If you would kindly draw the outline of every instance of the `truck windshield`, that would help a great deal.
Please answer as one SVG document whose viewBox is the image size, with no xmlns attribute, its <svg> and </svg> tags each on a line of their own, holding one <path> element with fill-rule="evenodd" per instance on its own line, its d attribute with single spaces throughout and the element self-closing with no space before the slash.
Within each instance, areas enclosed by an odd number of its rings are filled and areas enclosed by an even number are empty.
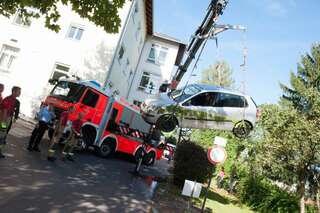
<svg viewBox="0 0 320 213">
<path fill-rule="evenodd" d="M 201 90 L 200 88 L 195 85 L 191 85 L 184 88 L 173 91 L 170 95 L 173 100 L 177 102 L 180 102 L 200 92 Z"/>
<path fill-rule="evenodd" d="M 72 82 L 64 81 L 60 81 L 53 89 L 50 94 L 51 96 L 56 97 L 65 101 L 72 102 L 78 102 L 82 95 L 85 89 L 85 86 Z"/>
</svg>

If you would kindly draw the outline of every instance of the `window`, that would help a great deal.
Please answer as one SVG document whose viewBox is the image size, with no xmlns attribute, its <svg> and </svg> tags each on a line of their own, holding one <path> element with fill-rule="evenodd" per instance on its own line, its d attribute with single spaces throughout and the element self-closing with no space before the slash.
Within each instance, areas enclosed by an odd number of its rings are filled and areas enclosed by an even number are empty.
<svg viewBox="0 0 320 213">
<path fill-rule="evenodd" d="M 68 65 L 63 64 L 59 63 L 55 63 L 54 66 L 53 72 L 51 78 L 49 79 L 49 83 L 54 84 L 59 81 L 60 78 L 63 77 L 67 77 L 68 79 L 68 73 L 70 69 L 70 66 Z"/>
<path fill-rule="evenodd" d="M 135 19 L 136 15 L 139 11 L 139 7 L 138 2 L 135 2 L 134 8 L 134 12 L 132 13 L 132 17 L 133 23 L 135 23 Z"/>
<path fill-rule="evenodd" d="M 139 22 L 138 25 L 135 35 L 136 41 L 138 41 L 141 29 L 141 22 Z"/>
<path fill-rule="evenodd" d="M 195 106 L 212 107 L 214 99 L 216 95 L 217 94 L 213 93 L 208 92 L 206 93 L 202 93 L 198 95 L 197 95 L 182 105 L 186 106 L 190 106 L 189 105 Z"/>
<path fill-rule="evenodd" d="M 14 47 L 7 45 L 3 45 L 0 54 L 0 69 L 6 72 L 9 72 L 12 67 L 13 67 L 18 55 L 19 51 L 20 51 L 19 48 Z"/>
<path fill-rule="evenodd" d="M 134 100 L 133 103 L 135 105 L 139 107 L 141 107 L 139 106 L 143 103 L 140 101 Z"/>
<path fill-rule="evenodd" d="M 31 23 L 31 18 L 29 17 L 25 17 L 25 19 L 24 21 L 20 13 L 19 12 L 15 15 L 13 23 L 17 25 L 23 26 L 26 27 L 30 27 Z"/>
<path fill-rule="evenodd" d="M 69 29 L 67 34 L 67 38 L 75 40 L 79 40 L 77 41 L 81 40 L 81 38 L 83 34 L 84 29 L 80 27 L 75 25 L 71 25 Z"/>
<path fill-rule="evenodd" d="M 143 43 L 143 39 L 141 36 L 140 39 L 138 47 L 138 52 L 140 53 Z"/>
<path fill-rule="evenodd" d="M 155 75 L 148 72 L 143 72 L 143 74 L 138 89 L 145 92 L 149 94 L 156 94 L 158 91 L 160 84 L 160 80 L 161 82 L 160 76 Z"/>
<path fill-rule="evenodd" d="M 65 101 L 70 102 L 78 102 L 84 92 L 85 88 L 85 86 L 78 84 L 66 81 L 60 81 L 53 89 L 50 94 L 53 96 L 59 96 L 59 98 Z"/>
<path fill-rule="evenodd" d="M 168 50 L 168 48 L 159 46 L 160 45 L 152 44 L 149 55 L 147 60 L 152 63 L 159 65 L 161 65 L 165 62 Z"/>
<path fill-rule="evenodd" d="M 133 72 L 134 71 L 130 70 L 128 80 L 129 84 L 131 81 L 133 76 Z"/>
<path fill-rule="evenodd" d="M 218 96 L 216 101 L 214 105 L 216 107 L 231 107 L 240 108 L 247 107 L 248 104 L 247 103 L 244 97 L 236 95 L 225 93 L 220 93 Z"/>
<path fill-rule="evenodd" d="M 89 91 L 88 89 L 82 101 L 83 104 L 93 108 L 95 107 L 98 101 L 99 97 L 99 95 L 94 92 L 93 91 L 89 89 Z"/>
<path fill-rule="evenodd" d="M 119 64 L 121 61 L 121 60 L 123 57 L 125 50 L 124 46 L 122 44 L 121 46 L 118 53 L 118 58 Z"/>
</svg>

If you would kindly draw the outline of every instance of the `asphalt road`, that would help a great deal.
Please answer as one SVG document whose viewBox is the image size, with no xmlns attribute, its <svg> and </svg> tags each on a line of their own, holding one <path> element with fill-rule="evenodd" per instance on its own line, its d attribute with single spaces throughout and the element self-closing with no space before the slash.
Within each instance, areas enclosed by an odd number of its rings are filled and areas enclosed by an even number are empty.
<svg viewBox="0 0 320 213">
<path fill-rule="evenodd" d="M 134 168 L 134 164 L 129 157 L 120 156 L 110 159 L 103 159 L 96 156 L 92 153 L 83 153 L 75 155 L 75 162 L 64 162 L 59 159 L 54 163 L 46 161 L 46 154 L 48 139 L 43 139 L 41 146 L 41 153 L 33 152 L 31 153 L 26 150 L 27 143 L 32 130 L 32 125 L 25 122 L 20 121 L 13 127 L 7 140 L 8 144 L 4 153 L 7 157 L 4 159 L 0 159 L 0 213 L 12 212 L 16 213 L 23 212 L 48 212 L 52 213 L 65 212 L 150 212 L 150 199 L 153 193 L 155 184 L 152 176 L 163 176 L 166 172 L 166 162 L 156 162 L 155 166 L 151 167 L 143 167 L 142 173 L 146 177 L 135 177 L 130 173 Z"/>
</svg>

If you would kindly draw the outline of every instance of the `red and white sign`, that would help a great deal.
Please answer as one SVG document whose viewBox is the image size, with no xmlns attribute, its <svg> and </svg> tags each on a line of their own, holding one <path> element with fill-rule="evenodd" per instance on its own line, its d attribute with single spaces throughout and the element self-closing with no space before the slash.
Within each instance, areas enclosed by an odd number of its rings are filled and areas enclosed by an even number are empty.
<svg viewBox="0 0 320 213">
<path fill-rule="evenodd" d="M 226 160 L 227 156 L 227 154 L 224 148 L 220 146 L 215 146 L 213 147 L 208 149 L 207 155 L 209 162 L 215 165 L 216 164 L 222 163 Z"/>
</svg>

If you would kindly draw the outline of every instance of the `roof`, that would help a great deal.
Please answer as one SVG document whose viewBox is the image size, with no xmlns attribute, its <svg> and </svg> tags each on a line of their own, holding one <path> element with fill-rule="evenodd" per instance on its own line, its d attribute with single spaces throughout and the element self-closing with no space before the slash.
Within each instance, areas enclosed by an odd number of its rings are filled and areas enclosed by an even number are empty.
<svg viewBox="0 0 320 213">
<path fill-rule="evenodd" d="M 150 35 L 154 34 L 153 33 L 153 0 L 145 0 L 146 23 L 147 34 Z"/>
<path fill-rule="evenodd" d="M 181 41 L 177 39 L 161 33 L 155 32 L 154 32 L 152 36 L 154 38 L 162 40 L 166 42 L 173 43 L 174 45 L 178 45 L 178 51 L 177 56 L 175 61 L 175 65 L 177 66 L 180 65 L 181 62 L 183 58 L 185 52 L 186 46 L 186 44 Z"/>
<path fill-rule="evenodd" d="M 180 65 L 184 55 L 186 47 L 186 44 L 183 42 L 177 39 L 161 33 L 155 32 L 153 30 L 153 0 L 145 0 L 146 25 L 147 33 L 147 34 L 155 38 L 161 39 L 167 42 L 172 42 L 170 43 L 178 44 L 179 47 L 175 63 L 176 66 Z"/>
<path fill-rule="evenodd" d="M 202 90 L 213 91 L 217 91 L 229 93 L 233 93 L 232 94 L 244 96 L 245 94 L 241 92 L 226 88 L 213 85 L 199 84 L 191 84 L 187 86 L 191 86 L 192 85 L 200 87 Z"/>
</svg>

